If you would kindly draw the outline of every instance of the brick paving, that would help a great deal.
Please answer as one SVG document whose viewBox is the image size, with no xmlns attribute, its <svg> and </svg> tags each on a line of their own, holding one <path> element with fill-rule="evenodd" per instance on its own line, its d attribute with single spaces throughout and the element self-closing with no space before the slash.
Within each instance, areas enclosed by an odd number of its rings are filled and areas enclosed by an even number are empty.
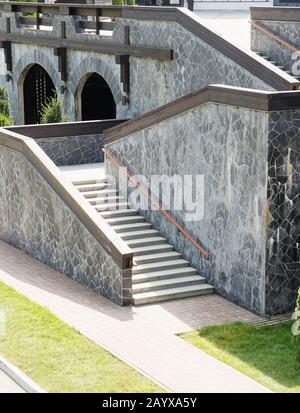
<svg viewBox="0 0 300 413">
<path fill-rule="evenodd" d="M 253 321 L 259 318 L 216 295 L 203 296 L 138 307 L 119 307 L 103 297 L 90 291 L 63 275 L 42 264 L 24 253 L 0 241 L 0 280 L 9 285 L 32 300 L 48 308 L 61 319 L 126 362 L 164 386 L 171 391 L 178 392 L 268 392 L 266 388 L 182 340 L 176 334 L 209 324 L 220 324 L 236 320 Z"/>
</svg>

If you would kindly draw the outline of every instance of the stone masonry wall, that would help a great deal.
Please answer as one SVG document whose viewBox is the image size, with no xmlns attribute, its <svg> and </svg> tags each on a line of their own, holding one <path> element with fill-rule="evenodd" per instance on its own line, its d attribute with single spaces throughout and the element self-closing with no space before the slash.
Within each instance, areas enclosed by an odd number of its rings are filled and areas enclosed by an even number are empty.
<svg viewBox="0 0 300 413">
<path fill-rule="evenodd" d="M 70 210 L 43 178 L 22 154 L 0 146 L 0 238 L 12 245 L 23 250 L 28 254 L 57 270 L 90 289 L 104 296 L 121 305 L 129 304 L 130 300 L 131 276 L 129 272 L 121 270 L 114 262 L 111 257 Z"/>
<path fill-rule="evenodd" d="M 150 128 L 135 133 L 114 143 L 107 145 L 107 149 L 133 174 L 142 175 L 148 179 L 153 175 L 194 175 L 204 175 L 204 217 L 195 222 L 184 220 L 188 211 L 186 207 L 178 211 L 171 206 L 170 213 L 176 220 L 209 254 L 209 260 L 204 259 L 198 249 L 186 238 L 158 211 L 140 211 L 161 233 L 172 244 L 213 284 L 217 292 L 237 303 L 257 313 L 264 314 L 265 308 L 265 228 L 266 188 L 267 176 L 266 172 L 268 117 L 267 113 L 257 111 L 214 104 L 207 104 L 154 125 Z M 111 163 L 107 161 L 107 172 L 116 176 L 117 172 Z M 198 190 L 197 195 L 201 203 L 203 192 Z M 135 200 L 131 199 L 133 206 L 139 206 Z"/>
<path fill-rule="evenodd" d="M 13 116 L 15 123 L 23 123 L 22 93 L 22 83 L 27 70 L 33 62 L 42 65 L 48 72 L 57 90 L 62 85 L 66 87 L 66 91 L 62 96 L 66 113 L 70 120 L 78 120 L 78 87 L 82 79 L 89 73 L 97 72 L 106 80 L 113 94 L 117 109 L 117 118 L 129 118 L 139 115 L 169 102 L 176 98 L 196 90 L 209 83 L 217 83 L 266 90 L 274 90 L 270 86 L 235 62 L 224 55 L 175 22 L 159 21 L 147 21 L 117 18 L 112 36 L 99 36 L 99 41 L 123 43 L 124 39 L 124 25 L 130 25 L 130 41 L 132 45 L 158 47 L 174 50 L 174 61 L 161 61 L 150 58 L 140 58 L 130 57 L 130 88 L 129 103 L 122 105 L 123 86 L 120 80 L 120 66 L 116 64 L 114 55 L 96 53 L 91 51 L 68 50 L 68 78 L 66 82 L 61 82 L 58 70 L 58 59 L 53 52 L 53 48 L 26 44 L 12 43 L 12 52 L 13 68 L 10 81 L 6 82 L 5 73 L 0 74 L 0 83 L 8 89 L 10 96 Z M 54 21 L 53 31 L 40 30 L 39 35 L 46 36 L 59 36 L 60 24 L 61 20 L 66 20 L 66 28 L 67 38 L 76 39 L 95 40 L 95 36 L 82 33 L 71 16 L 55 16 Z M 25 29 L 20 26 L 14 14 L 3 13 L 0 19 L 0 30 L 5 31 L 5 17 L 11 17 L 11 30 L 20 34 L 36 34 L 35 30 Z"/>
<path fill-rule="evenodd" d="M 268 181 L 268 211 L 266 215 L 267 228 L 266 261 L 266 313 L 275 314 L 293 310 L 300 282 L 300 179 L 300 111 L 290 111 L 288 112 L 271 112 L 269 121 Z"/>
<path fill-rule="evenodd" d="M 289 48 L 273 39 L 269 36 L 253 26 L 252 25 L 251 34 L 251 48 L 253 51 L 260 52 L 271 60 L 275 61 L 279 65 L 283 66 L 284 70 L 288 71 L 292 71 L 293 64 L 297 61 L 296 56 L 293 57 L 293 51 L 289 49 Z M 266 28 L 266 29 L 300 50 L 300 22 L 274 21 L 259 20 L 257 23 L 262 27 Z M 299 64 L 294 68 L 297 68 L 300 75 L 300 66 Z"/>
<path fill-rule="evenodd" d="M 87 135 L 73 136 L 49 138 L 41 138 L 35 139 L 36 143 L 40 146 L 53 162 L 58 166 L 77 165 L 81 164 L 102 162 L 104 161 L 102 149 L 103 147 L 103 135 L 97 134 L 99 135 Z"/>
</svg>

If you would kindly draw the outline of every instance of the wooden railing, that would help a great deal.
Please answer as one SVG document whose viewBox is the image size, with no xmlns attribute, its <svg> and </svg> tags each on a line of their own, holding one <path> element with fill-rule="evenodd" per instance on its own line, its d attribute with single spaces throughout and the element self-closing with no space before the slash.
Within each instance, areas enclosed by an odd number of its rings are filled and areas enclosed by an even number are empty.
<svg viewBox="0 0 300 413">
<path fill-rule="evenodd" d="M 105 130 L 121 124 L 127 120 L 120 120 L 114 119 L 112 120 L 101 120 L 73 122 L 58 123 L 35 125 L 30 125 L 14 126 L 6 127 L 5 129 L 22 135 L 28 137 L 35 139 L 44 138 L 56 138 L 70 136 L 92 135 L 97 134 L 103 134 Z"/>
</svg>

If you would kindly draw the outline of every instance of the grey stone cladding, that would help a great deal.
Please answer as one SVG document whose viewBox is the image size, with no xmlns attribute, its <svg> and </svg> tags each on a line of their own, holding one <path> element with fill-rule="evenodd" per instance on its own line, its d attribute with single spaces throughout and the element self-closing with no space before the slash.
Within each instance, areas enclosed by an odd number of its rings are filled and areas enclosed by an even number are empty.
<svg viewBox="0 0 300 413">
<path fill-rule="evenodd" d="M 0 146 L 0 238 L 76 281 L 94 291 L 121 305 L 129 304 L 130 300 L 131 276 L 130 271 L 121 270 L 115 263 L 110 256 L 60 198 L 44 179 L 22 154 Z"/>
<path fill-rule="evenodd" d="M 299 247 L 300 239 L 300 134 L 300 111 L 289 111 L 287 112 L 271 112 L 269 120 L 268 170 L 268 188 L 267 195 L 268 207 L 266 216 L 267 226 L 266 259 L 266 313 L 279 313 L 292 310 L 297 296 L 297 290 L 300 285 L 300 251 Z"/>
<path fill-rule="evenodd" d="M 130 89 L 129 100 L 126 104 L 122 103 L 123 87 L 120 77 L 120 66 L 116 63 L 114 55 L 78 50 L 68 50 L 67 61 L 68 78 L 66 82 L 61 81 L 58 69 L 58 57 L 54 56 L 53 48 L 28 44 L 12 43 L 12 53 L 13 69 L 11 73 L 11 80 L 7 82 L 4 74 L 0 75 L 0 83 L 7 88 L 10 96 L 13 118 L 16 124 L 24 124 L 23 107 L 23 83 L 28 69 L 34 62 L 44 67 L 50 76 L 57 90 L 63 85 L 66 89 L 65 93 L 61 96 L 64 104 L 65 111 L 70 120 L 80 120 L 80 86 L 87 75 L 94 72 L 100 74 L 107 82 L 112 92 L 116 104 L 117 118 L 129 118 L 139 115 L 169 102 L 176 98 L 198 89 L 209 83 L 218 83 L 264 90 L 274 90 L 270 86 L 241 66 L 227 57 L 175 22 L 169 21 L 148 21 L 117 18 L 112 36 L 98 36 L 99 41 L 123 43 L 124 39 L 124 25 L 130 25 L 130 41 L 132 45 L 159 47 L 174 50 L 174 61 L 160 61 L 155 59 L 130 57 Z M 66 21 L 66 33 L 68 39 L 76 39 L 95 40 L 95 36 L 80 32 L 72 16 L 56 16 L 54 20 L 53 31 L 39 30 L 39 36 L 59 36 L 60 24 L 62 20 Z M 11 17 L 11 31 L 21 34 L 30 34 L 34 37 L 37 31 L 21 27 L 14 13 L 2 13 L 0 20 L 0 30 L 5 31 L 5 17 Z"/>
<path fill-rule="evenodd" d="M 293 51 L 283 44 L 280 43 L 254 26 L 252 26 L 251 33 L 251 49 L 256 52 L 260 52 L 264 55 L 268 56 L 270 60 L 274 61 L 279 65 L 283 66 L 284 70 L 288 71 L 292 71 L 294 62 L 296 62 L 296 69 L 300 72 L 300 67 L 299 62 L 297 65 L 297 56 L 293 56 Z M 296 48 L 300 50 L 300 22 L 276 21 L 259 20 L 257 23 L 262 27 L 266 29 L 275 35 L 276 35 Z M 297 73 L 293 74 L 297 76 Z"/>
<path fill-rule="evenodd" d="M 36 143 L 40 146 L 53 162 L 58 166 L 77 165 L 82 164 L 102 162 L 104 161 L 102 149 L 103 147 L 103 137 L 102 133 L 97 135 L 88 135 L 72 136 L 49 138 L 41 138 L 35 139 Z"/>
<path fill-rule="evenodd" d="M 259 314 L 265 314 L 265 227 L 266 189 L 267 175 L 266 164 L 268 148 L 268 113 L 216 104 L 206 104 L 164 121 L 107 145 L 107 149 L 134 175 L 144 176 L 148 181 L 152 175 L 165 175 L 169 176 L 200 175 L 204 176 L 204 192 L 200 190 L 197 194 L 199 201 L 204 195 L 204 217 L 194 222 L 185 220 L 188 210 L 185 206 L 180 210 L 174 210 L 174 206 L 171 202 L 170 214 L 209 254 L 209 260 L 205 259 L 198 249 L 166 218 L 158 211 L 140 209 L 140 211 L 161 233 L 172 244 L 184 255 L 215 288 L 219 294 Z M 107 173 L 117 176 L 117 171 L 111 162 L 107 161 Z M 139 207 L 138 198 L 130 198 L 132 205 Z"/>
<path fill-rule="evenodd" d="M 140 209 L 142 214 L 202 273 L 215 288 L 218 293 L 255 312 L 263 315 L 283 313 L 293 309 L 300 284 L 300 212 L 300 111 L 264 112 L 209 103 L 157 124 L 107 145 L 110 152 L 135 175 L 148 179 L 153 175 L 179 176 L 190 175 L 204 175 L 204 217 L 195 223 L 184 220 L 188 209 L 174 210 L 171 202 L 170 214 L 209 254 L 209 260 L 205 260 L 197 248 L 186 238 L 158 211 Z M 107 162 L 107 172 L 117 177 L 117 172 L 112 163 Z M 132 197 L 131 202 L 139 207 L 139 198 Z M 171 199 L 175 196 L 173 186 Z"/>
</svg>

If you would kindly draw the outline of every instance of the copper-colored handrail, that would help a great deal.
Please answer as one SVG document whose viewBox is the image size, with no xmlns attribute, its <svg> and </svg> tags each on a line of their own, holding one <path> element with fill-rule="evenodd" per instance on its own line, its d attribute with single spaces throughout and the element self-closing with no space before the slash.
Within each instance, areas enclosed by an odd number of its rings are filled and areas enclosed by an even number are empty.
<svg viewBox="0 0 300 413">
<path fill-rule="evenodd" d="M 107 149 L 103 148 L 104 154 L 124 173 L 137 189 L 138 187 L 142 193 L 146 196 L 155 207 L 159 209 L 162 213 L 171 223 L 175 225 L 177 229 L 187 237 L 200 252 L 204 255 L 206 259 L 209 259 L 209 255 L 186 231 L 175 221 L 173 217 L 164 210 L 159 203 L 153 196 L 149 194 L 148 190 L 146 190 L 140 182 L 136 180 L 133 176 L 129 174 L 126 168 L 115 158 L 113 156 Z"/>
<path fill-rule="evenodd" d="M 296 48 L 289 43 L 279 37 L 280 36 L 275 35 L 268 30 L 264 28 L 255 22 L 251 20 L 252 21 L 249 21 L 250 24 L 258 29 L 272 38 L 278 42 L 282 44 L 288 48 L 292 51 L 298 53 L 300 53 L 300 50 Z"/>
</svg>

